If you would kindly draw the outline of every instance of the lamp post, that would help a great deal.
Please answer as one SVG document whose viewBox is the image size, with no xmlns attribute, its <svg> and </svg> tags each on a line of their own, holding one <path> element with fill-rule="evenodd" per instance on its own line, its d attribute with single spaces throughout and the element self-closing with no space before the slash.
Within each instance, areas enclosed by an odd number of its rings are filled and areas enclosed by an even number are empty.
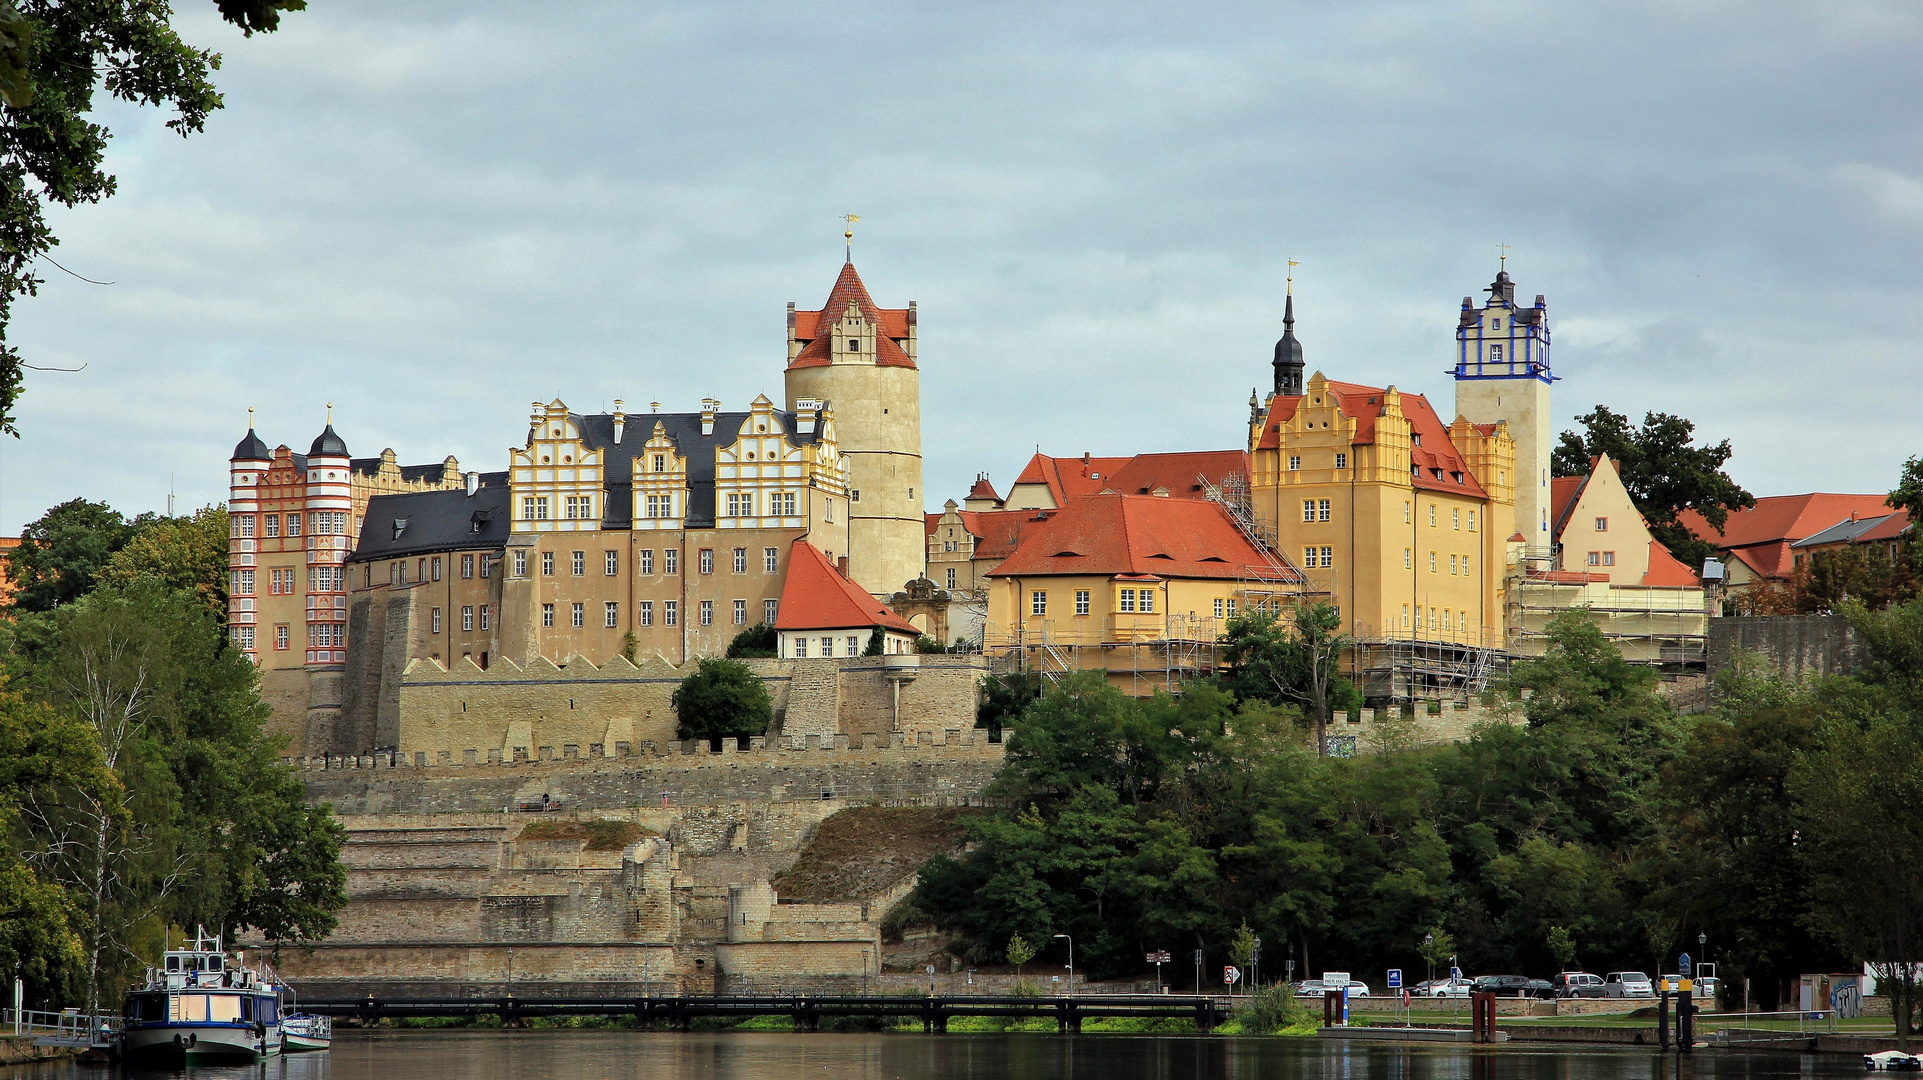
<svg viewBox="0 0 1923 1080">
<path fill-rule="evenodd" d="M 1424 940 L 1424 954 L 1428 967 L 1428 980 L 1430 984 L 1430 989 L 1433 990 L 1434 979 L 1433 974 L 1433 953 L 1434 937 L 1433 933 L 1426 933 Z"/>
<path fill-rule="evenodd" d="M 1054 938 L 1067 940 L 1068 944 L 1069 955 L 1068 972 L 1068 995 L 1072 996 L 1074 987 L 1073 942 L 1071 936 L 1065 933 L 1059 933 L 1052 936 Z"/>
</svg>

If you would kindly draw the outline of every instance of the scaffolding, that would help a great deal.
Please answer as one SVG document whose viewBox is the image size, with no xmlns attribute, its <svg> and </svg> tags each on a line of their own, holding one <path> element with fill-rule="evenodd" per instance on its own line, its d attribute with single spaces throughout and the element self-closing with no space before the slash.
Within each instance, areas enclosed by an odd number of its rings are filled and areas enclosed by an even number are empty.
<svg viewBox="0 0 1923 1080">
<path fill-rule="evenodd" d="M 1351 678 L 1366 700 L 1395 702 L 1431 699 L 1463 700 L 1483 692 L 1508 672 L 1510 657 L 1508 653 L 1485 642 L 1467 643 L 1391 635 L 1359 638 L 1352 651 Z"/>
<path fill-rule="evenodd" d="M 1232 472 L 1216 481 L 1202 474 L 1197 478 L 1207 500 L 1222 506 L 1258 555 L 1260 562 L 1240 566 L 1237 591 L 1246 604 L 1259 610 L 1280 613 L 1286 601 L 1291 605 L 1305 596 L 1332 594 L 1330 582 L 1315 580 L 1283 552 L 1274 531 L 1261 522 L 1254 512 L 1246 475 Z"/>
<path fill-rule="evenodd" d="M 1511 581 L 1507 620 L 1511 636 L 1509 650 L 1520 656 L 1540 655 L 1545 648 L 1550 623 L 1561 613 L 1582 608 L 1628 662 L 1656 667 L 1668 676 L 1702 670 L 1705 665 L 1709 602 L 1702 589 L 1612 584 L 1578 572 L 1555 577 L 1548 573 L 1529 573 Z"/>
</svg>

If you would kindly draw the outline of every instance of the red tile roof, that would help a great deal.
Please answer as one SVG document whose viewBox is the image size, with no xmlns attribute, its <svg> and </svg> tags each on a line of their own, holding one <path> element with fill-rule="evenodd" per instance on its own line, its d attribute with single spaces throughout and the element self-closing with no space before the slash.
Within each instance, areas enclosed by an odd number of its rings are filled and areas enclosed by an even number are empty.
<svg viewBox="0 0 1923 1080">
<path fill-rule="evenodd" d="M 1684 510 L 1679 516 L 1680 522 L 1695 536 L 1740 559 L 1755 572 L 1766 577 L 1787 577 L 1794 565 L 1789 545 L 1849 518 L 1852 514 L 1867 517 L 1889 513 L 1885 495 L 1811 493 L 1758 498 L 1754 507 L 1732 511 L 1720 534 L 1695 510 Z"/>
<path fill-rule="evenodd" d="M 877 328 L 876 341 L 877 364 L 883 366 L 916 367 L 898 342 L 908 337 L 908 313 L 906 309 L 880 309 L 873 301 L 851 263 L 844 265 L 823 310 L 795 313 L 795 336 L 807 343 L 790 365 L 790 369 L 830 365 L 832 334 L 819 334 L 820 323 L 824 318 L 831 322 L 840 319 L 851 302 L 856 304 L 868 322 Z"/>
<path fill-rule="evenodd" d="M 1551 479 L 1551 514 L 1552 536 L 1560 540 L 1566 522 L 1566 517 L 1585 488 L 1589 478 L 1589 474 L 1575 477 L 1557 477 Z"/>
<path fill-rule="evenodd" d="M 1412 463 L 1420 470 L 1412 474 L 1413 485 L 1421 489 L 1449 491 L 1487 498 L 1486 493 L 1449 437 L 1448 428 L 1423 394 L 1399 393 L 1401 407 L 1420 445 L 1411 447 Z M 1356 420 L 1355 445 L 1373 444 L 1385 389 L 1331 380 L 1326 383 L 1343 415 Z M 1274 396 L 1258 448 L 1278 449 L 1280 424 L 1292 419 L 1304 395 Z M 1463 478 L 1460 484 L 1454 482 L 1457 473 Z"/>
<path fill-rule="evenodd" d="M 1675 558 L 1669 550 L 1659 542 L 1652 539 L 1649 543 L 1649 568 L 1640 584 L 1645 586 L 1662 587 L 1694 587 L 1701 584 L 1695 572 Z"/>
<path fill-rule="evenodd" d="M 973 536 L 981 536 L 979 518 L 984 512 L 956 509 L 956 513 L 966 531 Z M 932 536 L 936 531 L 940 521 L 945 515 L 945 513 L 924 513 L 926 534 Z"/>
<path fill-rule="evenodd" d="M 986 475 L 979 475 L 966 497 L 968 501 L 984 500 L 994 502 L 998 504 L 1002 502 L 1002 498 L 995 490 Z"/>
<path fill-rule="evenodd" d="M 1270 576 L 1275 572 L 1219 505 L 1208 501 L 1110 493 L 1079 497 L 1046 521 L 1027 528 L 1015 551 L 991 573 L 991 577 L 1148 574 L 1163 578 L 1234 579 L 1252 575 Z"/>
<path fill-rule="evenodd" d="M 1249 470 L 1247 452 L 1240 450 L 1138 454 L 1116 471 L 1108 487 L 1121 494 L 1148 494 L 1158 487 L 1165 488 L 1171 496 L 1179 498 L 1205 498 L 1201 476 L 1218 483 L 1227 476 L 1238 475 L 1247 478 Z"/>
<path fill-rule="evenodd" d="M 1907 513 L 1899 511 L 1890 515 L 1884 520 L 1855 539 L 1853 543 L 1865 543 L 1897 539 L 1911 529 L 1912 521 Z"/>
<path fill-rule="evenodd" d="M 792 545 L 788 571 L 777 609 L 776 630 L 856 629 L 880 626 L 907 634 L 920 634 L 917 629 L 840 573 L 820 551 L 804 540 L 798 539 Z"/>
<path fill-rule="evenodd" d="M 1009 511 L 979 512 L 976 516 L 979 541 L 974 552 L 974 559 L 1002 561 L 1015 551 L 1025 533 L 1046 520 L 1058 511 L 1019 510 Z"/>
<path fill-rule="evenodd" d="M 1037 453 L 1030 460 L 1014 484 L 1045 484 L 1058 508 L 1078 496 L 1096 493 L 1111 486 L 1113 475 L 1127 465 L 1131 459 L 1123 457 L 1105 457 L 1057 458 Z"/>
</svg>

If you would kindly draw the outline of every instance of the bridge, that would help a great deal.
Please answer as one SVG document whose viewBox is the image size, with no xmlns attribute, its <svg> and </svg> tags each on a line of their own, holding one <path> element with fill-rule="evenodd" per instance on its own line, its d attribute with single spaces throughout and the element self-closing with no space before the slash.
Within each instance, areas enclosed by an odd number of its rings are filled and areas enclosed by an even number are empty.
<svg viewBox="0 0 1923 1080">
<path fill-rule="evenodd" d="M 511 1027 L 532 1018 L 578 1016 L 633 1017 L 644 1026 L 665 1020 L 674 1030 L 687 1030 L 692 1020 L 703 1017 L 744 1019 L 761 1016 L 789 1017 L 798 1031 L 817 1031 L 822 1018 L 860 1017 L 921 1023 L 923 1031 L 944 1032 L 950 1018 L 978 1016 L 1053 1018 L 1062 1032 L 1080 1031 L 1085 1019 L 1119 1017 L 1192 1019 L 1203 1032 L 1229 1018 L 1230 1000 L 1214 996 L 1104 995 L 1044 997 L 930 995 L 926 996 L 824 996 L 796 995 L 620 997 L 374 997 L 321 999 L 303 998 L 298 1005 L 305 1012 L 372 1023 L 381 1019 L 497 1016 Z"/>
</svg>

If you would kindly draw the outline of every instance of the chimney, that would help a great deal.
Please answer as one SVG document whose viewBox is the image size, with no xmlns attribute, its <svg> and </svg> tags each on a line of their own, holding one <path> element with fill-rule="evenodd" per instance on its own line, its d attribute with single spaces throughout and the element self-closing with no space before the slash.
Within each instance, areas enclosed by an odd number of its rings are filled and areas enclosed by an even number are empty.
<svg viewBox="0 0 1923 1080">
<path fill-rule="evenodd" d="M 707 398 L 702 400 L 701 424 L 703 437 L 713 435 L 716 415 L 719 410 L 720 402 L 716 399 Z"/>
<path fill-rule="evenodd" d="M 817 419 L 817 412 L 820 407 L 821 403 L 813 398 L 799 398 L 796 403 L 796 434 L 809 434 L 815 431 Z"/>
<path fill-rule="evenodd" d="M 849 578 L 848 567 L 848 557 L 844 555 L 838 557 L 836 561 L 836 568 L 839 574 L 845 579 Z"/>
<path fill-rule="evenodd" d="M 613 416 L 613 440 L 616 445 L 620 444 L 623 436 L 625 421 L 624 401 L 615 398 Z"/>
<path fill-rule="evenodd" d="M 474 496 L 477 492 L 480 485 L 478 472 L 469 472 L 464 474 L 465 488 L 465 492 L 468 497 Z"/>
</svg>

